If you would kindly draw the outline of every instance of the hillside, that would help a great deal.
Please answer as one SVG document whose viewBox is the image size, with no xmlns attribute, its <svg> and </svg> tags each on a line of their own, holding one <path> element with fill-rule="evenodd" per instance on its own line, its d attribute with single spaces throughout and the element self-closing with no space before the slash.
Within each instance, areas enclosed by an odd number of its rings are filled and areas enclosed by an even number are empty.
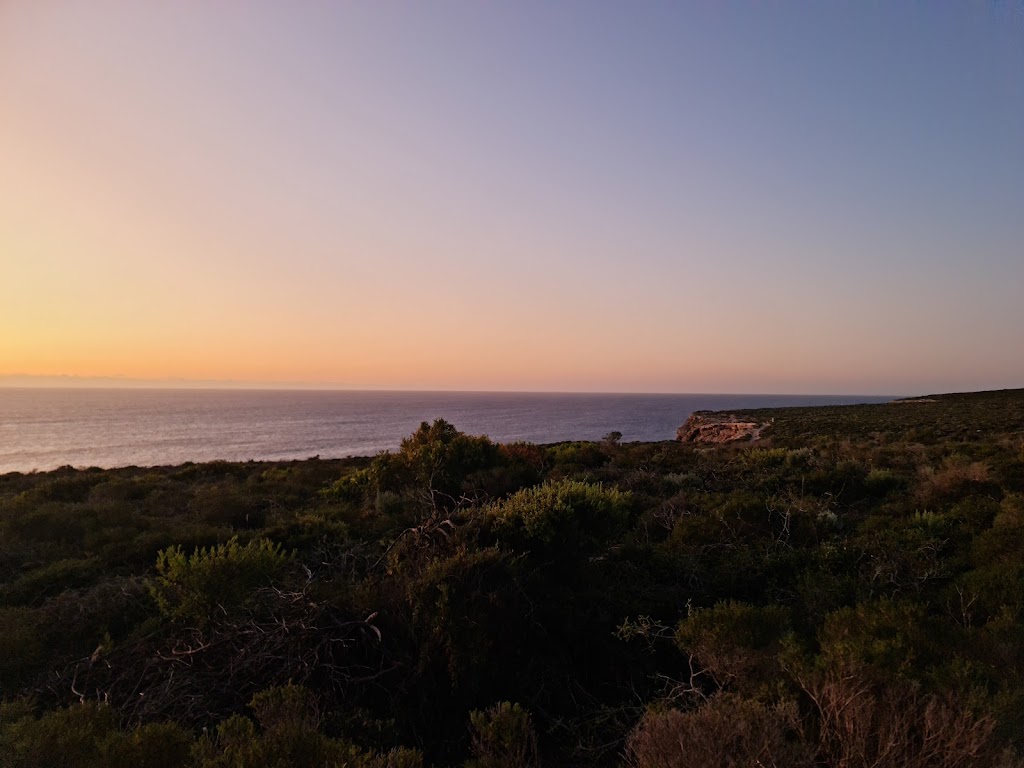
<svg viewBox="0 0 1024 768">
<path fill-rule="evenodd" d="M 917 766 L 1024 765 L 1024 521 L 1024 390 L 933 396 L 878 405 L 737 411 L 727 417 L 763 426 L 757 440 L 722 444 L 602 442 L 498 445 L 439 421 L 424 425 L 394 453 L 362 460 L 190 464 L 174 467 L 76 470 L 0 475 L 0 766 L 167 766 L 605 766 Z"/>
</svg>

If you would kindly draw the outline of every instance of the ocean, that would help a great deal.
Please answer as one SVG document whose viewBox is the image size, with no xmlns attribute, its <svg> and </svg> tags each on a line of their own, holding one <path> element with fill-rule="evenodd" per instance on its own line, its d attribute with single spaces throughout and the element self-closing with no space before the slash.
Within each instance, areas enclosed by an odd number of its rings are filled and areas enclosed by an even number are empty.
<svg viewBox="0 0 1024 768">
<path fill-rule="evenodd" d="M 851 396 L 672 394 L 608 394 L 169 389 L 0 388 L 0 472 L 47 470 L 67 465 L 82 467 L 155 466 L 214 460 L 279 460 L 370 455 L 395 448 L 424 421 L 444 418 L 466 433 L 487 435 L 498 442 L 523 441 L 546 443 L 568 440 L 596 440 L 614 430 L 622 432 L 624 442 L 672 440 L 677 429 L 694 410 L 883 402 L 892 398 Z"/>
</svg>

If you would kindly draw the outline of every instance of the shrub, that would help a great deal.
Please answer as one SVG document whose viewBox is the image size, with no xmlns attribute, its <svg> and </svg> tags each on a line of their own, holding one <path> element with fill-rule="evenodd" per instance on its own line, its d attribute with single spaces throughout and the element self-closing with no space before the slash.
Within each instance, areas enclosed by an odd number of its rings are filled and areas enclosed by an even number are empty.
<svg viewBox="0 0 1024 768">
<path fill-rule="evenodd" d="M 555 464 L 569 469 L 584 468 L 595 468 L 606 464 L 609 459 L 609 455 L 601 444 L 588 442 L 568 442 L 554 445 L 548 448 L 549 453 Z"/>
<path fill-rule="evenodd" d="M 21 607 L 0 607 L 0 699 L 6 696 L 13 696 L 23 684 L 27 683 L 38 670 L 43 659 L 44 648 L 38 630 L 38 618 L 36 612 L 30 609 Z"/>
<path fill-rule="evenodd" d="M 781 768 L 800 768 L 814 765 L 812 752 L 800 735 L 800 719 L 795 704 L 788 702 L 772 705 L 744 699 L 732 694 L 720 694 L 696 710 L 686 712 L 675 710 L 649 710 L 626 740 L 627 763 L 635 768 L 748 768 L 754 766 L 777 766 Z"/>
<path fill-rule="evenodd" d="M 110 578 L 86 589 L 66 591 L 45 601 L 35 612 L 38 633 L 42 636 L 41 644 L 52 659 L 88 656 L 102 646 L 105 652 L 113 645 L 125 639 L 133 628 L 154 614 L 154 607 L 142 578 Z"/>
<path fill-rule="evenodd" d="M 38 602 L 44 598 L 58 594 L 66 590 L 89 586 L 98 579 L 103 570 L 103 563 L 96 556 L 85 559 L 76 559 L 68 558 L 57 560 L 46 565 L 28 572 L 0 588 L 0 596 L 5 601 L 12 604 L 22 604 Z"/>
<path fill-rule="evenodd" d="M 760 607 L 738 602 L 721 602 L 711 608 L 694 610 L 678 624 L 675 641 L 681 650 L 694 656 L 719 687 L 743 683 L 756 683 L 773 677 L 777 671 L 776 656 L 783 640 L 790 631 L 789 611 L 781 606 Z"/>
<path fill-rule="evenodd" d="M 175 723 L 151 723 L 140 726 L 132 731 L 109 738 L 104 746 L 104 766 L 131 766 L 135 768 L 174 768 L 191 764 L 189 759 L 192 739 L 191 734 Z"/>
<path fill-rule="evenodd" d="M 26 542 L 58 544 L 66 547 L 80 545 L 86 534 L 87 519 L 80 507 L 68 506 L 53 502 L 47 502 L 34 507 L 18 515 L 7 522 L 8 535 L 13 535 Z"/>
<path fill-rule="evenodd" d="M 871 494 L 878 496 L 883 496 L 891 492 L 902 489 L 905 485 L 904 479 L 897 473 L 890 469 L 882 468 L 872 468 L 865 478 L 865 486 L 867 491 Z"/>
<path fill-rule="evenodd" d="M 19 497 L 18 502 L 32 504 L 46 501 L 78 503 L 86 500 L 92 488 L 105 479 L 105 475 L 98 473 L 68 469 L 62 469 L 51 473 L 44 479 Z"/>
<path fill-rule="evenodd" d="M 433 510 L 457 506 L 464 492 L 466 479 L 474 473 L 493 466 L 499 458 L 498 447 L 485 436 L 469 436 L 459 431 L 450 423 L 442 419 L 437 419 L 432 423 L 423 422 L 417 431 L 403 440 L 396 454 L 382 454 L 375 459 L 369 470 L 369 490 L 374 496 L 381 491 L 397 491 L 406 490 L 419 493 Z"/>
<path fill-rule="evenodd" d="M 399 748 L 380 754 L 365 751 L 345 740 L 327 737 L 319 729 L 320 723 L 315 700 L 310 691 L 298 686 L 290 685 L 268 689 L 255 695 L 250 704 L 259 727 L 250 720 L 239 715 L 232 716 L 218 726 L 215 738 L 205 737 L 195 746 L 194 757 L 198 768 L 236 768 L 242 766 L 257 766 L 268 768 L 290 768 L 294 766 L 343 766 L 347 768 L 422 768 L 422 756 L 414 750 Z"/>
<path fill-rule="evenodd" d="M 748 468 L 752 470 L 764 470 L 770 468 L 777 467 L 787 462 L 790 451 L 784 448 L 751 448 L 741 452 L 739 455 L 740 462 Z"/>
<path fill-rule="evenodd" d="M 359 503 L 363 501 L 370 486 L 371 476 L 368 469 L 361 469 L 345 475 L 332 483 L 322 490 L 320 495 L 324 498 Z"/>
<path fill-rule="evenodd" d="M 826 766 L 840 768 L 847 766 L 872 766 L 876 768 L 956 768 L 994 764 L 998 753 L 993 737 L 995 723 L 992 717 L 975 715 L 952 696 L 923 695 L 917 685 L 903 681 L 891 681 L 881 685 L 872 681 L 872 676 L 856 665 L 838 664 L 802 683 L 806 692 L 816 708 L 819 761 Z"/>
<path fill-rule="evenodd" d="M 419 640 L 420 671 L 443 665 L 452 687 L 470 693 L 490 683 L 509 661 L 494 650 L 496 645 L 505 640 L 508 633 L 516 630 L 521 619 L 521 606 L 517 604 L 519 590 L 511 564 L 513 558 L 495 547 L 468 549 L 462 546 L 450 556 L 433 559 L 420 576 L 409 582 L 407 596 L 412 613 L 412 622 Z"/>
<path fill-rule="evenodd" d="M 161 612 L 166 615 L 183 621 L 204 624 L 213 616 L 230 613 L 239 608 L 254 602 L 256 589 L 272 584 L 293 556 L 282 551 L 281 546 L 263 538 L 254 539 L 241 546 L 236 536 L 226 543 L 207 548 L 196 548 L 192 555 L 185 555 L 180 546 L 163 550 L 158 554 L 156 566 L 158 575 L 150 590 Z"/>
<path fill-rule="evenodd" d="M 916 494 L 921 503 L 927 505 L 940 505 L 971 492 L 978 492 L 989 488 L 990 471 L 985 464 L 980 462 L 972 462 L 961 456 L 946 457 L 940 468 L 922 467 L 919 472 L 919 480 Z M 997 487 L 991 490 L 999 491 Z"/>
<path fill-rule="evenodd" d="M 170 723 L 148 724 L 128 732 L 119 731 L 110 707 L 90 703 L 48 712 L 38 720 L 28 715 L 4 724 L 0 722 L 0 764 L 12 768 L 50 768 L 54 766 L 74 766 L 78 768 L 107 768 L 111 766 L 136 766 L 140 768 L 174 768 L 187 764 L 191 740 L 190 734 L 179 726 Z"/>
<path fill-rule="evenodd" d="M 538 551 L 558 552 L 563 555 L 577 551 L 587 553 L 595 551 L 625 531 L 629 520 L 630 495 L 613 488 L 605 488 L 600 485 L 573 481 L 560 481 L 522 490 L 505 500 L 492 505 L 485 510 L 499 536 L 515 545 Z"/>
<path fill-rule="evenodd" d="M 254 497 L 236 481 L 227 479 L 221 482 L 197 488 L 190 505 L 191 509 L 205 522 L 215 525 L 241 529 L 261 527 L 265 523 L 266 512 L 257 505 Z"/>
<path fill-rule="evenodd" d="M 539 765 L 536 736 L 530 714 L 517 703 L 502 702 L 482 711 L 476 710 L 470 713 L 472 735 L 471 747 L 474 758 L 466 763 L 466 768 L 532 768 Z"/>
<path fill-rule="evenodd" d="M 952 627 L 943 626 L 943 632 L 937 632 L 933 622 L 928 619 L 923 607 L 911 602 L 884 599 L 837 610 L 826 617 L 819 635 L 822 663 L 827 667 L 856 665 L 862 673 L 872 669 L 880 678 L 886 679 L 909 674 L 915 667 L 924 667 L 941 659 L 936 647 L 940 637 L 946 645 L 955 641 L 950 634 Z"/>
</svg>

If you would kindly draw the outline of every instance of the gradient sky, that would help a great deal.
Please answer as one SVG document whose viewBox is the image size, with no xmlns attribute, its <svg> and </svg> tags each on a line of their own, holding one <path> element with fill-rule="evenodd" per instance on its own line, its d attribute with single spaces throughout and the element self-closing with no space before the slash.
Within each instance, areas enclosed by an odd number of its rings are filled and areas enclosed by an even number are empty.
<svg viewBox="0 0 1024 768">
<path fill-rule="evenodd" d="M 1024 3 L 1018 0 L 947 2 L 431 2 L 427 3 L 3 1 L 0 5 L 0 373 L 307 383 L 359 388 L 708 392 L 907 393 L 1024 386 Z"/>
</svg>

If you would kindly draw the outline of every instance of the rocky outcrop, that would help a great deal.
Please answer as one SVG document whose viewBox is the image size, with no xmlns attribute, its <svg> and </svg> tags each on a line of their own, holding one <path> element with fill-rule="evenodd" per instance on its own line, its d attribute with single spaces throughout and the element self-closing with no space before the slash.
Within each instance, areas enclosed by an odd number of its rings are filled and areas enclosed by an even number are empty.
<svg viewBox="0 0 1024 768">
<path fill-rule="evenodd" d="M 739 441 L 753 441 L 759 439 L 761 431 L 766 425 L 758 422 L 742 421 L 735 415 L 709 412 L 695 412 L 677 431 L 677 441 L 694 443 L 723 443 Z"/>
</svg>

